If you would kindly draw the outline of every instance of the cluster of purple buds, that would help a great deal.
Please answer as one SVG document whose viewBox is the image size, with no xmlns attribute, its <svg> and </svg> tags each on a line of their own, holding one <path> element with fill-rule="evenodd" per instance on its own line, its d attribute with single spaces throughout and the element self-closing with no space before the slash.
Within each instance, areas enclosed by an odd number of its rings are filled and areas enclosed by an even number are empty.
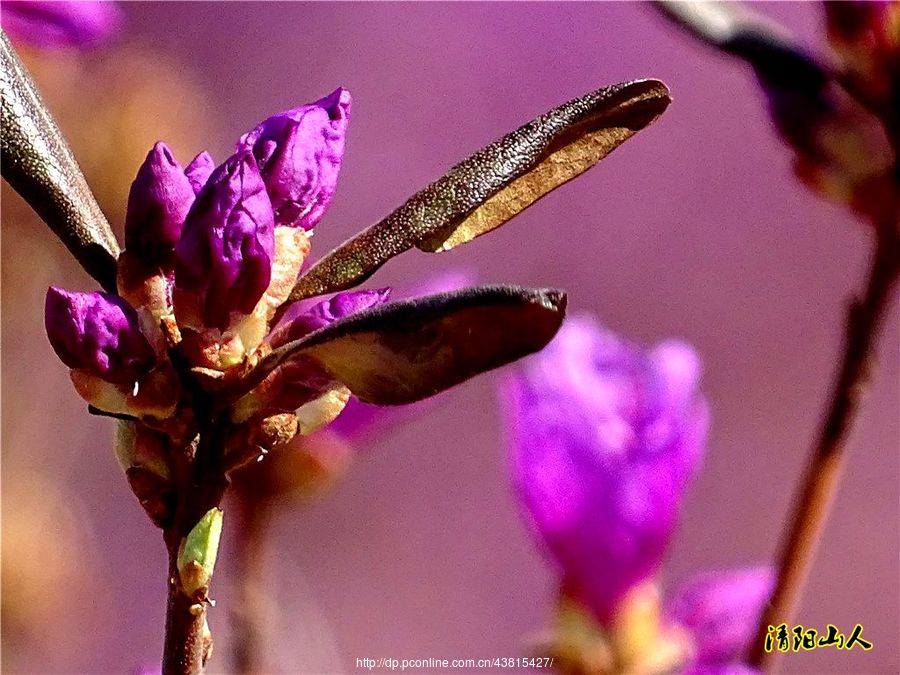
<svg viewBox="0 0 900 675">
<path fill-rule="evenodd" d="M 558 571 L 560 583 L 559 621 L 547 649 L 558 657 L 562 672 L 605 673 L 732 672 L 749 640 L 772 583 L 771 571 L 762 568 L 702 574 L 664 602 L 658 586 L 659 569 L 670 541 L 687 484 L 701 462 L 708 424 L 708 406 L 699 391 L 700 362 L 693 348 L 679 341 L 666 341 L 646 352 L 585 317 L 570 318 L 552 343 L 506 380 L 503 390 L 514 484 L 530 526 Z"/>
<path fill-rule="evenodd" d="M 129 419 L 120 435 L 120 456 L 133 483 L 169 478 L 160 446 L 169 438 L 184 444 L 197 432 L 190 399 L 221 391 L 244 376 L 274 348 L 300 338 L 340 318 L 386 301 L 389 291 L 348 291 L 317 303 L 285 303 L 309 251 L 309 234 L 329 205 L 340 167 L 351 104 L 349 92 L 340 88 L 320 101 L 271 117 L 239 139 L 234 154 L 219 166 L 203 151 L 184 168 L 164 142 L 155 145 L 140 168 L 129 195 L 125 227 L 125 249 L 118 258 L 117 295 L 101 292 L 72 292 L 50 287 L 46 301 L 46 328 L 53 348 L 69 368 L 77 391 L 94 409 Z M 251 431 L 255 452 L 298 431 L 298 422 L 307 433 L 338 415 L 350 392 L 306 362 L 275 370 L 236 402 L 230 413 L 234 423 L 256 422 Z M 174 359 L 183 361 L 195 377 L 189 385 L 180 377 Z M 308 403 L 301 416 L 292 414 Z M 199 393 L 188 390 L 199 382 Z"/>
<path fill-rule="evenodd" d="M 52 346 L 70 369 L 75 388 L 96 413 L 121 418 L 118 453 L 135 493 L 155 522 L 166 529 L 188 479 L 209 489 L 202 499 L 215 506 L 232 471 L 333 421 L 354 394 L 363 403 L 386 405 L 414 403 L 542 348 L 558 330 L 565 312 L 565 294 L 551 289 L 485 286 L 388 303 L 389 289 L 352 290 L 391 258 L 413 248 L 435 254 L 492 231 L 551 190 L 579 175 L 660 115 L 669 103 L 668 89 L 656 80 L 640 80 L 604 88 L 564 104 L 479 150 L 382 219 L 299 273 L 309 252 L 309 234 L 327 209 L 336 185 L 350 110 L 350 94 L 342 88 L 314 103 L 270 117 L 238 140 L 234 154 L 218 166 L 203 152 L 183 168 L 163 142 L 151 149 L 131 188 L 125 221 L 125 250 L 118 254 L 112 235 L 84 228 L 65 240 L 84 266 L 110 290 L 113 263 L 116 293 L 71 293 L 52 287 L 47 295 L 46 324 Z M 73 216 L 49 209 L 43 218 L 65 231 Z M 31 175 L 10 175 L 27 195 L 35 186 Z M 95 224 L 103 215 L 87 205 L 76 217 Z M 33 91 L 12 92 L 32 104 Z"/>
</svg>

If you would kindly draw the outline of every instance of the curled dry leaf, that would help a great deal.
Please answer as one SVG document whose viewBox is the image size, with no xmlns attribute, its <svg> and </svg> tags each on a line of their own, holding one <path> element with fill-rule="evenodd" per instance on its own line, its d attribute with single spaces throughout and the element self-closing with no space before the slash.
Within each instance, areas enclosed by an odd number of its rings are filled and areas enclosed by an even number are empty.
<svg viewBox="0 0 900 675">
<path fill-rule="evenodd" d="M 92 194 L 72 153 L 62 136 L 52 116 L 42 101 L 29 75 L 4 34 L 0 31 L 0 89 L 2 100 L 2 175 L 51 228 L 90 275 L 108 291 L 115 292 L 116 264 L 119 248 L 109 224 Z"/>
<path fill-rule="evenodd" d="M 294 300 L 346 289 L 361 283 L 391 258 L 414 247 L 427 252 L 445 251 L 467 242 L 498 227 L 551 191 L 584 172 L 641 129 L 653 122 L 668 106 L 670 100 L 668 88 L 658 80 L 638 80 L 604 88 L 565 103 L 485 147 L 457 165 L 441 178 L 416 194 L 386 218 L 352 238 L 326 256 L 301 277 L 290 296 Z"/>
<path fill-rule="evenodd" d="M 280 366 L 306 360 L 325 371 L 362 401 L 382 405 L 394 405 L 410 403 L 426 398 L 477 375 L 539 350 L 554 337 L 565 315 L 566 297 L 561 291 L 546 289 L 529 289 L 511 286 L 482 286 L 378 306 L 337 321 L 307 336 L 273 351 L 253 372 L 252 386 Z"/>
</svg>

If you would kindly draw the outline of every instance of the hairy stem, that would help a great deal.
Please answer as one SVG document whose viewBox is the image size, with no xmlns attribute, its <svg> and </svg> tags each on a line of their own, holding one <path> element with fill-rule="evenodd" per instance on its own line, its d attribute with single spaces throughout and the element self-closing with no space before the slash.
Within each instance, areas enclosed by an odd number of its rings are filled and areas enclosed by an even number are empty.
<svg viewBox="0 0 900 675">
<path fill-rule="evenodd" d="M 808 575 L 839 481 L 851 430 L 857 414 L 863 390 L 869 379 L 876 342 L 900 269 L 900 239 L 894 222 L 879 228 L 876 250 L 872 260 L 866 289 L 863 296 L 853 303 L 848 313 L 843 357 L 827 410 L 783 541 L 778 567 L 778 578 L 772 597 L 763 614 L 749 657 L 749 665 L 770 672 L 778 653 L 775 649 L 767 653 L 763 646 L 769 626 L 792 622 L 800 595 Z"/>
</svg>

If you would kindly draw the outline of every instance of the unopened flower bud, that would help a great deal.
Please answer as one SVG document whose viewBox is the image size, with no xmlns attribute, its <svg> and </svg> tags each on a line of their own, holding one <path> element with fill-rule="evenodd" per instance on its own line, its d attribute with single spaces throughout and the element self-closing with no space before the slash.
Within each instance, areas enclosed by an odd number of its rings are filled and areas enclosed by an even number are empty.
<svg viewBox="0 0 900 675">
<path fill-rule="evenodd" d="M 164 142 L 158 142 L 152 148 L 138 172 L 129 194 L 125 223 L 125 240 L 126 248 L 135 252 L 145 259 L 158 259 L 172 250 L 180 238 L 185 218 L 194 200 L 194 193 L 188 178 L 169 147 Z"/>
<path fill-rule="evenodd" d="M 350 115 L 351 97 L 347 90 L 340 88 L 316 102 L 272 116 L 242 137 L 237 144 L 238 150 L 251 149 L 259 164 L 275 213 L 275 224 L 313 229 L 329 205 L 335 189 L 344 149 L 345 134 Z"/>
<path fill-rule="evenodd" d="M 274 251 L 273 212 L 255 160 L 250 152 L 239 152 L 215 170 L 198 196 L 186 219 L 182 237 L 176 247 L 175 287 L 173 293 L 176 316 L 180 326 L 194 329 L 215 328 L 226 332 L 244 315 L 250 314 L 269 285 Z"/>
<path fill-rule="evenodd" d="M 52 286 L 47 293 L 45 307 L 45 324 L 50 343 L 61 360 L 70 368 L 83 370 L 106 382 L 122 385 L 131 385 L 152 368 L 155 358 L 153 350 L 140 330 L 137 312 L 118 296 L 102 292 L 68 292 Z"/>
<path fill-rule="evenodd" d="M 339 319 L 387 302 L 391 292 L 391 288 L 383 288 L 342 292 L 328 299 L 312 305 L 303 301 L 292 303 L 285 311 L 271 332 L 267 341 L 274 348 L 300 338 Z"/>
<path fill-rule="evenodd" d="M 194 193 L 198 195 L 215 169 L 215 163 L 212 157 L 206 150 L 200 153 L 189 163 L 184 172 L 189 181 Z"/>
</svg>

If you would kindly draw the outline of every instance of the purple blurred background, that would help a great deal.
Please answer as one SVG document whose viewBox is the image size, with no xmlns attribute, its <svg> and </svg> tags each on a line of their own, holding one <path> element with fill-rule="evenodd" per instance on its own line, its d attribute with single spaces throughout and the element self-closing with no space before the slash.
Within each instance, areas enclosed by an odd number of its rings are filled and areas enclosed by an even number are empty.
<svg viewBox="0 0 900 675">
<path fill-rule="evenodd" d="M 667 82 L 676 100 L 664 116 L 584 177 L 558 190 L 498 232 L 442 257 L 412 252 L 388 265 L 371 283 L 405 285 L 440 266 L 472 268 L 481 281 L 565 287 L 573 311 L 591 312 L 612 329 L 649 344 L 670 336 L 690 340 L 702 355 L 713 420 L 707 461 L 692 489 L 665 570 L 665 583 L 674 583 L 698 569 L 758 563 L 772 556 L 832 379 L 848 297 L 862 282 L 869 243 L 865 229 L 846 213 L 806 192 L 792 176 L 788 152 L 774 139 L 750 73 L 691 42 L 641 4 L 347 4 L 127 3 L 128 41 L 150 47 L 180 64 L 201 89 L 199 115 L 215 130 L 175 148 L 183 162 L 205 147 L 221 161 L 238 135 L 267 115 L 346 85 L 355 97 L 348 146 L 336 200 L 313 240 L 315 256 L 386 213 L 462 157 L 554 105 L 603 85 L 646 75 Z M 286 614 L 275 662 L 296 673 L 353 672 L 357 657 L 480 658 L 525 655 L 527 641 L 551 621 L 554 577 L 526 533 L 507 483 L 493 380 L 487 375 L 460 387 L 444 404 L 373 441 L 338 486 L 321 500 L 282 513 L 277 522 L 277 592 Z M 17 491 L 40 491 L 39 483 L 6 484 L 25 475 L 61 482 L 78 501 L 53 511 L 44 528 L 73 519 L 81 536 L 59 545 L 77 545 L 85 579 L 56 612 L 42 639 L 22 641 L 2 655 L 7 672 L 123 672 L 140 663 L 158 663 L 164 606 L 165 547 L 130 493 L 111 452 L 111 422 L 88 416 L 43 335 L 42 300 L 47 284 L 92 287 L 47 237 L 27 256 L 6 236 L 1 257 L 6 295 L 23 308 L 3 316 L 4 512 Z M 900 664 L 898 600 L 898 400 L 898 317 L 896 300 L 883 337 L 879 369 L 853 439 L 851 458 L 797 621 L 808 627 L 864 625 L 872 651 L 799 653 L 782 662 L 787 673 L 896 673 Z M 217 575 L 211 623 L 217 642 L 213 672 L 227 668 L 229 584 L 227 562 Z M 815 47 L 820 29 L 818 5 L 790 3 L 764 7 Z"/>
</svg>

